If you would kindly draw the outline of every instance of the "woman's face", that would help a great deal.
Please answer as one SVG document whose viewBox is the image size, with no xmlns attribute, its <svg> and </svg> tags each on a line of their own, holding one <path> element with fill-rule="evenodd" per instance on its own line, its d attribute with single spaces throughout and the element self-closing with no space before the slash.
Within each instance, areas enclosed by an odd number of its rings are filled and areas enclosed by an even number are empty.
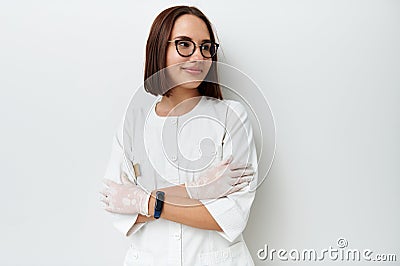
<svg viewBox="0 0 400 266">
<path fill-rule="evenodd" d="M 204 58 L 200 51 L 199 45 L 206 41 L 210 41 L 210 35 L 204 21 L 196 16 L 187 14 L 179 17 L 175 22 L 169 40 L 173 41 L 176 40 L 191 40 L 196 44 L 196 48 L 193 54 L 188 57 L 183 57 L 179 55 L 176 49 L 175 42 L 169 43 L 166 54 L 166 64 L 168 76 L 171 78 L 174 85 L 173 87 L 180 87 L 188 89 L 193 89 L 197 88 L 206 76 L 211 66 L 212 60 L 211 58 Z"/>
</svg>

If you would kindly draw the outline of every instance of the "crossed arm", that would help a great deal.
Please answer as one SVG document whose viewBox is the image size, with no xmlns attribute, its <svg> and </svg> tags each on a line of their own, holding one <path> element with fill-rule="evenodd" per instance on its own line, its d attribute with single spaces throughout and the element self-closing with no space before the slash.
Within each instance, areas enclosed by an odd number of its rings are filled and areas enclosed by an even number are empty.
<svg viewBox="0 0 400 266">
<path fill-rule="evenodd" d="M 163 191 L 165 194 L 163 210 L 161 214 L 161 218 L 200 229 L 224 232 L 223 227 L 218 224 L 216 220 L 200 199 L 209 199 L 222 200 L 226 196 L 240 190 L 249 185 L 254 173 L 250 164 L 231 163 L 232 156 L 230 159 L 223 161 L 216 166 L 211 168 L 198 178 L 192 182 L 164 188 L 157 189 L 157 191 Z M 134 224 L 142 223 L 150 221 L 154 219 L 154 210 L 156 189 L 148 194 L 135 184 L 131 182 L 126 174 L 121 173 L 121 184 L 105 179 L 104 182 L 108 187 L 101 192 L 103 196 L 102 201 L 106 204 L 105 209 L 110 212 L 125 214 L 136 214 Z M 134 228 L 133 224 L 128 230 L 127 236 Z M 148 213 L 149 217 L 143 215 Z"/>
<path fill-rule="evenodd" d="M 199 199 L 216 199 L 230 194 L 240 190 L 248 185 L 253 178 L 254 173 L 250 164 L 242 163 L 235 163 L 231 164 L 232 156 L 230 158 L 209 169 L 194 181 L 184 184 L 158 189 L 157 190 L 165 193 L 164 205 L 161 218 L 190 226 L 207 230 L 223 231 L 220 226 L 204 205 Z M 105 189 L 101 192 L 104 196 L 103 201 L 106 205 L 106 210 L 113 212 L 124 214 L 133 214 L 137 213 L 135 224 L 153 220 L 154 214 L 155 199 L 156 189 L 150 195 L 129 180 L 126 174 L 122 173 L 121 176 L 122 185 L 106 179 L 104 183 L 110 187 Z M 149 214 L 149 217 L 139 214 Z"/>
</svg>

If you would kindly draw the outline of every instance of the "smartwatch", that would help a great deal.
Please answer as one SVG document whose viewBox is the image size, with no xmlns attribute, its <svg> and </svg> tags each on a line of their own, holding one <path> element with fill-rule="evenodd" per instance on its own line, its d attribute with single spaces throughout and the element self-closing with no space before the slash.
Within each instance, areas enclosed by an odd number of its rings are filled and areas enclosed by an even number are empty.
<svg viewBox="0 0 400 266">
<path fill-rule="evenodd" d="M 165 193 L 162 191 L 157 191 L 156 194 L 156 199 L 154 213 L 154 218 L 156 219 L 160 218 L 164 202 L 165 197 Z"/>
</svg>

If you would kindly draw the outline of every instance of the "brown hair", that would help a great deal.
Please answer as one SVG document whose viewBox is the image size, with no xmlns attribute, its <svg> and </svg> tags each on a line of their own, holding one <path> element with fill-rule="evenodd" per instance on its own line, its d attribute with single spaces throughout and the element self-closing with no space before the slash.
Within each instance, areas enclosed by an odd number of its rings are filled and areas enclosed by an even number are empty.
<svg viewBox="0 0 400 266">
<path fill-rule="evenodd" d="M 209 32 L 211 41 L 215 42 L 215 38 L 210 21 L 207 18 L 200 10 L 195 7 L 183 6 L 174 6 L 162 11 L 155 19 L 151 27 L 146 46 L 146 58 L 144 72 L 145 90 L 154 95 L 161 95 L 170 96 L 169 91 L 162 93 L 164 90 L 169 89 L 165 75 L 161 70 L 166 68 L 166 52 L 169 38 L 175 22 L 177 18 L 183 15 L 188 14 L 194 15 L 203 20 L 205 23 Z M 218 81 L 217 68 L 215 63 L 213 63 L 206 77 L 197 88 L 201 95 L 222 99 L 222 93 Z M 217 55 L 212 57 L 212 61 L 217 61 Z"/>
</svg>

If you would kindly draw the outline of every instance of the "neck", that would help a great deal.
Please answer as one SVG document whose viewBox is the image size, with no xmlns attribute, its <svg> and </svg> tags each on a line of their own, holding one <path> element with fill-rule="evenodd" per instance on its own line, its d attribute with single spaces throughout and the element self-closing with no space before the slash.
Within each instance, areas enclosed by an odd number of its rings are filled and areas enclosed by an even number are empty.
<svg viewBox="0 0 400 266">
<path fill-rule="evenodd" d="M 196 97 L 201 96 L 197 89 L 188 89 L 176 87 L 177 88 L 172 89 L 169 97 L 163 96 L 161 100 L 161 104 L 162 104 L 166 107 L 171 108 L 171 109 L 175 107 L 179 104 L 192 98 Z"/>
<path fill-rule="evenodd" d="M 163 96 L 156 108 L 157 113 L 161 115 L 181 115 L 189 111 L 197 104 L 200 99 L 200 94 L 197 89 L 188 89 L 176 87 L 176 88 L 172 89 L 171 93 L 169 97 Z"/>
</svg>

